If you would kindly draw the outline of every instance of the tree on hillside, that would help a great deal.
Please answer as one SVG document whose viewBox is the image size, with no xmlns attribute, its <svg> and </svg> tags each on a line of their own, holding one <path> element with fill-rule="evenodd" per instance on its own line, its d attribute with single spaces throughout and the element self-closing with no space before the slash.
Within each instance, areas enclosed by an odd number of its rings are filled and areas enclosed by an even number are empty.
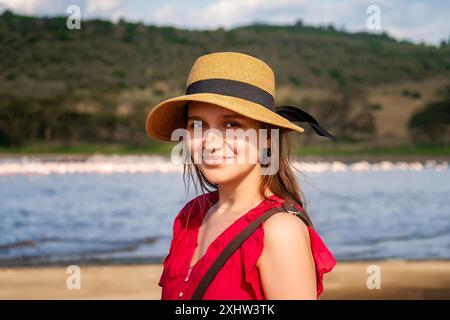
<svg viewBox="0 0 450 320">
<path fill-rule="evenodd" d="M 450 86 L 447 86 L 444 91 L 444 98 L 440 101 L 435 102 L 425 105 L 423 109 L 415 113 L 411 118 L 408 125 L 411 138 L 414 143 L 423 142 L 440 144 L 446 146 L 450 146 Z"/>
</svg>

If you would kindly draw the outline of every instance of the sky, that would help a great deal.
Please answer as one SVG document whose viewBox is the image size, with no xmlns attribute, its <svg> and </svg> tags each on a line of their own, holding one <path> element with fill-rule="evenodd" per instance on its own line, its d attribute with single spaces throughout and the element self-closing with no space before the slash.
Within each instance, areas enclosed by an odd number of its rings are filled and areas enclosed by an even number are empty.
<svg viewBox="0 0 450 320">
<path fill-rule="evenodd" d="M 0 13 L 8 9 L 18 14 L 38 16 L 55 16 L 68 15 L 67 8 L 71 5 L 79 6 L 82 19 L 101 18 L 115 22 L 122 18 L 128 21 L 141 22 L 161 26 L 172 26 L 189 29 L 215 29 L 221 27 L 227 29 L 256 22 L 272 24 L 292 24 L 300 20 L 306 25 L 316 26 L 333 24 L 339 30 L 344 29 L 351 32 L 363 31 L 370 32 L 385 32 L 398 39 L 407 40 L 417 43 L 421 42 L 437 45 L 443 40 L 449 40 L 450 34 L 450 0 L 431 0 L 427 1 L 403 0 L 378 0 L 374 1 L 360 0 L 318 0 L 314 1 L 298 0 L 196 0 L 192 1 L 180 0 L 0 0 Z M 367 26 L 367 20 L 372 18 L 373 11 L 367 12 L 370 5 L 376 5 L 379 9 L 379 30 L 369 30 Z"/>
</svg>

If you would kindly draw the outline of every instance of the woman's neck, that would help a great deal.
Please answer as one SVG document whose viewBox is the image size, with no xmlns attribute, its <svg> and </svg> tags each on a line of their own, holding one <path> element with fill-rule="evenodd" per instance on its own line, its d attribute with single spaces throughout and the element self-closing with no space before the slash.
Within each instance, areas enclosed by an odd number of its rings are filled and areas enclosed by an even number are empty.
<svg viewBox="0 0 450 320">
<path fill-rule="evenodd" d="M 260 169 L 256 165 L 254 169 L 242 178 L 235 181 L 232 181 L 218 185 L 218 192 L 219 198 L 215 206 L 216 209 L 219 215 L 223 213 L 231 213 L 231 215 L 242 214 L 259 204 L 264 198 L 260 193 L 260 186 L 261 180 Z M 272 195 L 272 192 L 266 191 L 266 197 Z"/>
</svg>

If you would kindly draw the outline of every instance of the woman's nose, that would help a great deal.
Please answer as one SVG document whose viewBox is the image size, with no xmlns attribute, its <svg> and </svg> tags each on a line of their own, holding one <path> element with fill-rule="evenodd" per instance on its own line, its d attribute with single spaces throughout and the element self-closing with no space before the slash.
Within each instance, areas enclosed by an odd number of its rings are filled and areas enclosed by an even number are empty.
<svg viewBox="0 0 450 320">
<path fill-rule="evenodd" d="M 204 148 L 211 151 L 212 150 L 217 150 L 222 148 L 223 146 L 223 135 L 221 131 L 217 129 L 207 129 L 204 135 L 203 144 L 204 142 Z"/>
</svg>

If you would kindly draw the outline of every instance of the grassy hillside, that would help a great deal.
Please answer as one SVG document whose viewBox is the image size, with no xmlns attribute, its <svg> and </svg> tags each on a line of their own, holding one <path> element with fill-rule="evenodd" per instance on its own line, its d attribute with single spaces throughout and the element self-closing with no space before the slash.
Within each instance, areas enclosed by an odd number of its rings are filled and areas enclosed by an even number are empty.
<svg viewBox="0 0 450 320">
<path fill-rule="evenodd" d="M 59 143 L 63 146 L 73 146 L 85 142 L 116 143 L 132 147 L 148 147 L 156 143 L 145 136 L 144 122 L 146 113 L 160 100 L 183 93 L 189 69 L 198 56 L 215 51 L 237 51 L 253 55 L 266 61 L 276 72 L 278 104 L 290 103 L 299 105 L 318 117 L 327 128 L 345 141 L 353 142 L 381 140 L 383 131 L 383 113 L 406 115 L 400 120 L 402 132 L 393 133 L 399 143 L 407 141 L 408 135 L 405 126 L 413 110 L 419 110 L 425 103 L 437 98 L 450 77 L 450 46 L 433 47 L 397 41 L 385 34 L 377 35 L 362 33 L 354 34 L 338 31 L 331 27 L 313 28 L 299 24 L 287 26 L 251 25 L 230 30 L 192 31 L 132 23 L 121 21 L 116 24 L 106 21 L 95 20 L 82 22 L 81 30 L 67 30 L 65 17 L 55 18 L 41 18 L 20 16 L 7 11 L 0 15 L 0 146 L 20 147 L 37 143 Z M 301 144 L 314 144 L 317 140 L 308 127 Z M 422 83 L 432 83 L 425 92 L 421 92 Z M 403 103 L 387 98 L 391 95 L 404 99 Z M 391 86 L 397 90 L 389 92 Z"/>
</svg>

